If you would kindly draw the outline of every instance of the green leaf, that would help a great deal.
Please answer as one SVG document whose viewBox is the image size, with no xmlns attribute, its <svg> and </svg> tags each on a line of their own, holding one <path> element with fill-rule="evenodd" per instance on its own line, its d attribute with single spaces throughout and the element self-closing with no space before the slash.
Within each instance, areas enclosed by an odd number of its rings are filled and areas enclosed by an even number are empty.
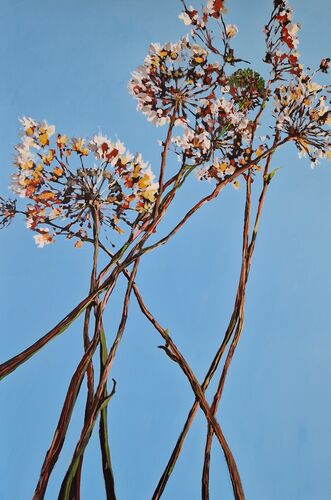
<svg viewBox="0 0 331 500">
<path fill-rule="evenodd" d="M 264 178 L 267 184 L 269 184 L 270 183 L 272 179 L 275 175 L 278 170 L 280 170 L 281 167 L 277 167 L 279 168 L 276 168 L 269 173 L 264 176 Z"/>
</svg>

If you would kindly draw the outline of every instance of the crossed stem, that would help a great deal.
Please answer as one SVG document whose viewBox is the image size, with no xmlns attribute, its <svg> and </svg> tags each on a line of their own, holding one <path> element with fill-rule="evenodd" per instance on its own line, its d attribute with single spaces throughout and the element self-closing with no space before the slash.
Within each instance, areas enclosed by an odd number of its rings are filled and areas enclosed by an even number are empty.
<svg viewBox="0 0 331 500">
<path fill-rule="evenodd" d="M 243 300 L 254 249 L 263 207 L 268 186 L 270 181 L 268 175 L 273 152 L 271 151 L 267 159 L 263 177 L 263 185 L 258 204 L 257 212 L 248 252 L 249 258 L 246 266 L 243 258 L 242 263 L 240 277 L 238 285 L 236 297 L 232 314 L 222 342 L 209 368 L 201 387 L 205 393 L 217 369 L 228 344 L 236 327 L 240 311 L 241 305 L 240 294 Z M 194 420 L 199 405 L 197 399 L 192 406 L 166 466 L 157 485 L 151 500 L 156 500 L 160 498 L 166 486 L 180 454 L 185 440 L 189 430 Z M 246 234 L 249 229 L 244 227 L 243 250 L 247 238 Z M 247 275 L 245 281 L 243 281 L 244 271 L 245 266 Z M 279 138 L 275 137 L 274 145 Z M 246 205 L 245 212 L 247 209 L 247 200 Z"/>
<path fill-rule="evenodd" d="M 225 361 L 216 392 L 213 399 L 212 408 L 213 414 L 216 415 L 223 391 L 225 382 L 233 356 L 243 330 L 246 286 L 250 269 L 255 246 L 256 239 L 267 190 L 270 182 L 268 175 L 271 159 L 271 155 L 267 162 L 264 170 L 263 185 L 258 204 L 253 231 L 251 236 L 250 243 L 248 240 L 251 198 L 250 179 L 247 179 L 247 184 L 243 241 L 242 261 L 240 278 L 238 290 L 240 296 L 237 317 L 237 325 Z M 210 455 L 213 435 L 213 431 L 210 425 L 208 425 L 202 478 L 202 499 L 209 500 Z"/>
</svg>

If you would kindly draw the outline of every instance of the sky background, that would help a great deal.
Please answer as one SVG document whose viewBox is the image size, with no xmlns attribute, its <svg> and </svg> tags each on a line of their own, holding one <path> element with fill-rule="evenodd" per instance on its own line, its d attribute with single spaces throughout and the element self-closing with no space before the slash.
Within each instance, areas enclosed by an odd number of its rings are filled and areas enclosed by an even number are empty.
<svg viewBox="0 0 331 500">
<path fill-rule="evenodd" d="M 272 182 L 260 228 L 249 284 L 244 332 L 230 370 L 218 418 L 237 461 L 248 500 L 326 500 L 330 499 L 331 363 L 330 310 L 331 266 L 331 210 L 330 203 L 331 165 L 325 162 L 312 171 L 308 161 L 300 160 L 293 146 L 276 155 L 273 167 L 282 167 Z M 3 69 L 0 81 L 0 191 L 7 195 L 14 145 L 18 140 L 18 117 L 24 115 L 46 120 L 68 135 L 89 136 L 100 131 L 112 137 L 118 136 L 132 152 L 139 151 L 156 166 L 161 152 L 156 140 L 164 137 L 164 129 L 156 129 L 136 112 L 136 104 L 126 91 L 130 72 L 143 61 L 150 42 L 176 41 L 186 30 L 178 17 L 181 2 L 174 0 L 70 0 L 44 1 L 1 0 L 0 64 Z M 229 186 L 217 201 L 203 208 L 170 243 L 143 259 L 136 279 L 149 308 L 169 331 L 201 381 L 219 344 L 232 307 L 239 268 L 244 188 L 237 192 Z M 161 341 L 131 300 L 129 323 L 111 375 L 118 381 L 117 392 L 109 407 L 110 443 L 119 500 L 145 500 L 150 498 L 194 399 L 185 377 L 157 347 Z M 70 378 L 82 354 L 81 321 L 0 383 L 0 500 L 28 500 L 32 497 L 45 453 L 50 444 Z M 83 298 L 88 290 L 91 248 L 75 249 L 71 242 L 59 240 L 43 250 L 36 248 L 31 234 L 19 219 L 0 235 L 0 269 L 1 361 L 11 357 L 43 335 Z M 199 500 L 206 425 L 204 417 L 199 413 L 163 497 L 167 500 Z M 300 50 L 307 65 L 318 65 L 321 58 L 330 55 L 330 3 L 326 0 L 294 0 L 295 19 L 302 23 Z M 264 76 L 262 29 L 272 7 L 270 0 L 229 1 L 228 21 L 239 25 L 238 45 L 242 58 L 251 60 Z M 85 395 L 81 392 L 61 458 L 55 467 L 45 499 L 57 499 L 58 489 L 80 432 Z M 82 500 L 104 498 L 97 435 L 96 431 L 87 449 L 82 482 Z M 232 499 L 231 487 L 221 449 L 214 442 L 211 473 L 211 498 Z M 192 180 L 182 193 L 159 232 L 164 234 L 211 185 Z M 106 329 L 111 340 L 117 320 L 124 282 L 107 312 Z"/>
</svg>

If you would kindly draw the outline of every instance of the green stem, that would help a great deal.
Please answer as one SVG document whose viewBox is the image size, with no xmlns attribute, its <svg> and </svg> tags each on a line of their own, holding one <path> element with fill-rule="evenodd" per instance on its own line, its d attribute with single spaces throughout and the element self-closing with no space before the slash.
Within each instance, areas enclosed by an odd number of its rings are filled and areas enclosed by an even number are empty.
<svg viewBox="0 0 331 500">
<path fill-rule="evenodd" d="M 109 444 L 107 414 L 108 413 L 107 404 L 100 412 L 99 433 L 99 437 L 102 460 L 103 474 L 107 500 L 116 500 L 114 476 L 112 466 Z M 100 369 L 103 370 L 108 356 L 106 338 L 103 326 L 102 326 L 100 334 Z M 107 386 L 105 386 L 104 395 L 103 394 L 105 400 L 108 395 Z"/>
</svg>

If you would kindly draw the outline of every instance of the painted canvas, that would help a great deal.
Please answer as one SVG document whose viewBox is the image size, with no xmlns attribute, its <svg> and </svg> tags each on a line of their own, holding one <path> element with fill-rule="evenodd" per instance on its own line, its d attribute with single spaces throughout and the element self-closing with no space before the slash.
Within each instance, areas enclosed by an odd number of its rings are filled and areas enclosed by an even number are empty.
<svg viewBox="0 0 331 500">
<path fill-rule="evenodd" d="M 330 54 L 330 3 L 325 0 L 251 0 L 167 0 L 71 0 L 43 1 L 1 0 L 1 128 L 0 215 L 1 237 L 0 500 L 54 499 L 163 500 L 227 499 L 246 500 L 329 500 L 331 399 L 329 388 L 331 373 L 330 300 L 331 209 Z"/>
</svg>

